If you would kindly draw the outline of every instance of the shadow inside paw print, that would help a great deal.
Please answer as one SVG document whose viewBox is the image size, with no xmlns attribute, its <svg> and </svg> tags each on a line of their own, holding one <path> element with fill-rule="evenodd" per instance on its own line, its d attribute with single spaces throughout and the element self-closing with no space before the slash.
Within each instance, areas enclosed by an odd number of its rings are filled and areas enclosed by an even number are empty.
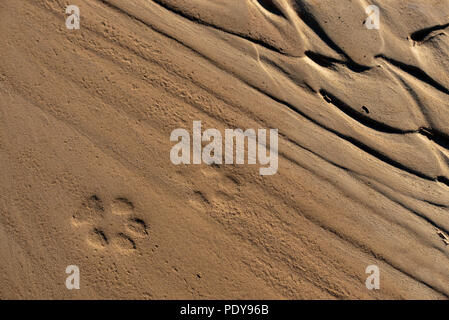
<svg viewBox="0 0 449 320">
<path fill-rule="evenodd" d="M 73 216 L 73 224 L 77 227 L 82 227 L 87 229 L 87 243 L 97 249 L 103 249 L 111 246 L 122 251 L 127 252 L 132 251 L 137 249 L 137 242 L 139 238 L 144 238 L 148 237 L 148 227 L 146 222 L 142 219 L 136 216 L 134 204 L 126 198 L 115 198 L 109 205 L 105 206 L 102 200 L 97 195 L 92 195 L 82 203 L 81 207 Z"/>
<path fill-rule="evenodd" d="M 129 215 L 127 216 L 132 215 L 132 214 L 134 210 L 134 206 L 132 202 L 125 198 L 117 198 L 112 202 L 111 206 L 111 210 L 113 214 L 118 215 Z"/>
<path fill-rule="evenodd" d="M 148 235 L 146 223 L 142 220 L 138 218 L 130 218 L 126 226 L 128 230 L 133 233 L 137 235 L 142 236 Z"/>
<path fill-rule="evenodd" d="M 74 221 L 79 224 L 86 223 L 93 223 L 100 219 L 104 218 L 104 210 L 105 212 L 104 206 L 102 200 L 95 195 L 93 195 L 86 200 L 86 201 L 82 203 L 81 209 L 76 212 L 73 216 Z"/>
<path fill-rule="evenodd" d="M 88 243 L 95 247 L 100 248 L 104 248 L 109 243 L 108 239 L 103 231 L 99 229 L 95 228 L 89 232 L 88 239 Z"/>
<path fill-rule="evenodd" d="M 127 235 L 123 233 L 119 233 L 113 240 L 116 246 L 126 250 L 133 250 L 137 249 L 135 241 L 130 237 Z"/>
</svg>

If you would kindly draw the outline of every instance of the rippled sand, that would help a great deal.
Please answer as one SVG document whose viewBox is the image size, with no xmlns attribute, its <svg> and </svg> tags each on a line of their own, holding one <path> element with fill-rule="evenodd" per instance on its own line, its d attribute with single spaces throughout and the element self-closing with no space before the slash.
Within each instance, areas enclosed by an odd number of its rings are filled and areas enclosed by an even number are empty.
<svg viewBox="0 0 449 320">
<path fill-rule="evenodd" d="M 448 299 L 449 288 L 449 0 L 295 0 L 16 0 L 0 3 L 0 298 L 265 299 Z M 174 165 L 170 160 L 170 133 L 177 128 L 191 129 L 193 120 L 201 120 L 204 128 L 279 128 L 279 169 L 277 175 L 260 177 L 258 167 L 247 165 Z M 80 6 L 81 29 L 67 30 L 65 7 L 71 3 Z M 367 290 L 365 268 L 377 264 L 381 273 L 381 290 Z M 81 290 L 66 290 L 67 265 L 78 265 L 81 273 Z M 364 26 L 368 4 L 380 6 L 380 29 L 369 30 Z"/>
</svg>

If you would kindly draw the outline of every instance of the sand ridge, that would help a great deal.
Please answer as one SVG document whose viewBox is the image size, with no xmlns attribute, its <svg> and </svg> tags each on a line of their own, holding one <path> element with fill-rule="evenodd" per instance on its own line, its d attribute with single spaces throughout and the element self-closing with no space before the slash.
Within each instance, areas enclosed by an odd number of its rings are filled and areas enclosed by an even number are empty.
<svg viewBox="0 0 449 320">
<path fill-rule="evenodd" d="M 448 298 L 449 292 L 448 249 L 445 238 L 449 231 L 448 112 L 449 102 L 449 0 L 380 1 L 230 0 L 94 0 L 19 0 L 0 3 L 0 53 L 0 165 L 0 298 L 176 298 L 244 298 L 335 299 Z M 263 178 L 253 166 L 201 165 L 174 166 L 170 161 L 170 132 L 177 128 L 189 128 L 199 119 L 205 128 L 279 128 L 279 173 Z M 81 268 L 82 290 L 69 291 L 64 287 L 66 265 L 77 264 Z M 375 263 L 382 271 L 381 291 L 365 289 L 365 267 Z M 67 4 L 77 4 L 81 11 L 81 30 L 66 30 L 64 12 Z M 378 31 L 364 28 L 368 3 L 381 7 L 381 26 Z"/>
</svg>

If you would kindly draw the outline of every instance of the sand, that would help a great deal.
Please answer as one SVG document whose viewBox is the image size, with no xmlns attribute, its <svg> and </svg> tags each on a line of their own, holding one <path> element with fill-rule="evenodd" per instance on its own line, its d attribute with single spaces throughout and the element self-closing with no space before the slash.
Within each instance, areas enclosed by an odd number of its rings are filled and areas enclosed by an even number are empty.
<svg viewBox="0 0 449 320">
<path fill-rule="evenodd" d="M 449 295 L 449 111 L 449 0 L 439 0 L 113 0 L 13 0 L 0 2 L 0 299 L 447 299 Z M 279 129 L 279 168 L 275 175 L 260 176 L 258 165 L 174 165 L 170 160 L 170 133 L 177 128 L 191 130 L 193 121 L 201 121 L 204 128 L 215 128 L 223 133 L 226 128 Z M 80 29 L 67 30 L 65 8 L 70 4 L 80 7 Z M 380 290 L 367 290 L 365 269 L 372 264 L 380 269 Z M 380 29 L 366 28 L 366 6 L 377 5 L 380 9 Z M 68 265 L 79 266 L 80 289 L 68 290 L 65 285 Z"/>
</svg>

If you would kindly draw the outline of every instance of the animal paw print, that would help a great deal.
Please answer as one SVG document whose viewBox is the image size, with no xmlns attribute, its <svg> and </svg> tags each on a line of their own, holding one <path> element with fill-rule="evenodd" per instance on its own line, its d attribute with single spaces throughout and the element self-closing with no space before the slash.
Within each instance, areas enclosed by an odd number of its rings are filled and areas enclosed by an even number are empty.
<svg viewBox="0 0 449 320">
<path fill-rule="evenodd" d="M 132 202 L 125 198 L 116 198 L 107 207 L 97 195 L 92 195 L 83 202 L 81 207 L 73 216 L 73 222 L 74 226 L 85 229 L 88 244 L 96 249 L 104 249 L 111 246 L 123 252 L 131 252 L 137 249 L 138 241 L 148 238 L 148 227 L 146 222 L 135 214 L 135 208 Z"/>
</svg>

